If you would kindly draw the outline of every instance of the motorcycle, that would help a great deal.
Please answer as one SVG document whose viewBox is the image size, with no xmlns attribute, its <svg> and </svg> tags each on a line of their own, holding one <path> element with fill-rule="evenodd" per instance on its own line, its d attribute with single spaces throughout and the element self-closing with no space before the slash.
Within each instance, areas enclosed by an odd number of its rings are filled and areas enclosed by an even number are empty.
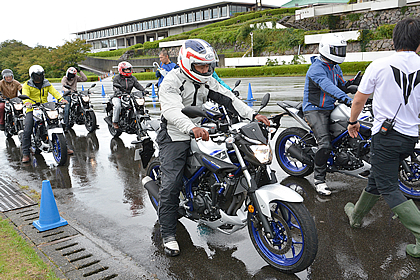
<svg viewBox="0 0 420 280">
<path fill-rule="evenodd" d="M 4 112 L 5 116 L 4 121 L 5 119 L 5 128 L 4 132 L 6 137 L 10 139 L 13 135 L 17 135 L 23 131 L 24 127 L 24 119 L 25 117 L 23 111 L 23 103 L 21 99 L 17 97 L 11 98 L 12 99 L 7 98 L 2 102 L 5 102 L 5 107 Z"/>
<path fill-rule="evenodd" d="M 351 138 L 347 131 L 347 127 L 351 109 L 344 104 L 338 104 L 332 112 L 330 118 L 330 133 L 332 137 L 331 142 L 333 149 L 327 162 L 327 172 L 337 172 L 356 177 L 367 179 L 370 173 L 370 159 L 371 129 L 373 125 L 373 117 L 371 101 L 370 98 L 359 117 L 360 129 L 358 138 Z M 277 115 L 273 117 L 278 128 L 282 116 L 289 116 L 295 119 L 302 127 L 290 127 L 281 132 L 276 140 L 275 149 L 276 158 L 281 168 L 288 174 L 293 176 L 302 177 L 310 175 L 313 171 L 315 154 L 318 148 L 315 137 L 309 126 L 304 119 L 302 108 L 302 102 L 288 101 L 284 101 L 276 103 L 286 112 Z M 420 198 L 420 149 L 416 148 L 413 155 L 403 160 L 399 172 L 399 187 L 405 196 L 412 198 Z"/>
<path fill-rule="evenodd" d="M 90 94 L 91 94 L 90 90 L 97 85 L 93 83 L 90 88 L 86 91 L 75 91 L 77 92 L 70 91 L 66 91 L 63 96 L 71 96 L 71 102 L 69 110 L 69 114 L 68 127 L 70 128 L 74 126 L 74 124 L 82 125 L 84 124 L 88 132 L 94 132 L 97 128 L 97 123 L 96 116 L 90 101 Z M 64 84 L 65 88 L 70 89 L 72 88 Z"/>
<path fill-rule="evenodd" d="M 34 124 L 33 131 L 31 137 L 31 148 L 35 154 L 39 154 L 43 151 L 48 152 L 52 152 L 54 159 L 59 166 L 67 164 L 67 145 L 63 130 L 60 126 L 59 109 L 66 104 L 59 102 L 53 102 L 39 103 L 25 95 L 19 95 L 18 98 L 25 100 L 29 99 L 36 103 L 32 104 Z"/>
<path fill-rule="evenodd" d="M 112 123 L 113 115 L 113 108 L 112 99 L 109 99 L 106 103 L 106 111 L 107 115 L 104 119 L 108 126 L 109 131 L 113 137 L 118 137 L 124 132 L 131 134 L 136 134 L 139 141 L 146 135 L 142 128 L 142 123 L 147 120 L 151 120 L 147 110 L 145 108 L 145 102 L 144 93 L 140 92 L 126 92 L 124 88 L 119 85 L 113 85 L 121 91 L 115 95 L 121 99 L 121 109 L 119 121 L 119 129 L 115 129 Z M 149 83 L 146 87 L 147 88 L 153 84 Z"/>
<path fill-rule="evenodd" d="M 223 114 L 200 107 L 188 106 L 181 111 L 190 118 L 202 117 L 214 120 L 212 125 L 208 124 L 210 140 L 205 142 L 192 136 L 191 145 L 191 152 L 187 159 L 184 175 L 184 185 L 180 194 L 179 217 L 185 217 L 191 220 L 227 234 L 231 234 L 247 226 L 249 235 L 255 248 L 259 254 L 268 264 L 285 273 L 295 273 L 303 270 L 310 266 L 316 256 L 318 245 L 318 239 L 315 224 L 300 195 L 294 191 L 278 183 L 274 172 L 269 167 L 272 160 L 272 152 L 268 142 L 276 130 L 256 121 L 231 124 L 221 120 Z M 153 206 L 157 211 L 159 200 L 159 190 L 161 183 L 160 161 L 154 160 L 149 164 L 142 182 L 148 193 Z M 263 99 L 260 110 L 268 104 L 269 93 Z"/>
</svg>

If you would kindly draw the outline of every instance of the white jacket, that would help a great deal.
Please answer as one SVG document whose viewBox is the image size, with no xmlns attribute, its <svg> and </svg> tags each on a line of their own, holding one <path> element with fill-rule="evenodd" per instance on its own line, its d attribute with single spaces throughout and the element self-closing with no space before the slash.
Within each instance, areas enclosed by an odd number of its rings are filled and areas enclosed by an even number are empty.
<svg viewBox="0 0 420 280">
<path fill-rule="evenodd" d="M 236 112 L 242 117 L 251 120 L 255 111 L 248 106 L 242 101 L 236 97 L 233 93 L 222 86 L 212 76 L 206 84 L 199 84 L 195 83 L 183 73 L 179 67 L 168 73 L 159 88 L 159 99 L 161 107 L 162 117 L 162 121 L 168 123 L 165 125 L 161 125 L 161 129 L 165 129 L 170 139 L 165 139 L 165 141 L 181 141 L 190 140 L 188 133 L 193 128 L 199 126 L 200 118 L 192 120 L 181 112 L 184 107 L 192 105 L 194 100 L 194 95 L 196 101 L 195 105 L 200 106 L 205 103 L 208 99 L 212 100 L 219 104 L 225 105 L 228 108 Z M 158 137 L 158 141 L 162 141 L 162 137 Z M 196 86 L 198 90 L 196 94 Z M 161 136 L 162 131 L 160 131 Z"/>
</svg>

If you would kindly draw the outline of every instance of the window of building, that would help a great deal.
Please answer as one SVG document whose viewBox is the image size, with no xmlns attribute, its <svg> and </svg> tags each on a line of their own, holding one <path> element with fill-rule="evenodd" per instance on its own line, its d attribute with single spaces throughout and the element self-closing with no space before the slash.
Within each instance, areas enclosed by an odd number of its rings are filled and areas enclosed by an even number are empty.
<svg viewBox="0 0 420 280">
<path fill-rule="evenodd" d="M 161 18 L 160 21 L 160 27 L 165 27 L 166 26 L 166 22 L 165 18 Z"/>
<path fill-rule="evenodd" d="M 193 13 L 189 13 L 188 15 L 187 13 L 187 22 L 190 23 L 194 21 L 193 16 L 194 14 Z"/>
<path fill-rule="evenodd" d="M 109 47 L 111 48 L 115 48 L 116 46 L 116 39 L 112 39 L 110 40 L 109 41 Z"/>
<path fill-rule="evenodd" d="M 201 21 L 202 19 L 202 11 L 199 11 L 195 13 L 195 20 L 197 21 Z"/>
<path fill-rule="evenodd" d="M 99 41 L 95 41 L 94 43 L 93 41 L 93 45 L 94 49 L 100 49 L 101 47 L 101 45 Z"/>
<path fill-rule="evenodd" d="M 102 40 L 101 43 L 101 48 L 108 48 L 108 40 Z"/>
<path fill-rule="evenodd" d="M 173 24 L 175 25 L 179 24 L 179 19 L 178 15 L 177 15 L 173 17 Z"/>
<path fill-rule="evenodd" d="M 218 8 L 213 8 L 212 11 L 212 18 L 218 18 Z"/>
<path fill-rule="evenodd" d="M 204 20 L 205 20 L 209 19 L 209 10 L 204 10 Z"/>
<path fill-rule="evenodd" d="M 185 22 L 185 18 L 184 14 L 183 14 L 179 16 L 179 22 L 180 24 L 184 24 Z"/>
<path fill-rule="evenodd" d="M 148 25 L 149 29 L 153 29 L 154 27 L 153 21 L 151 20 L 150 20 Z"/>
<path fill-rule="evenodd" d="M 159 20 L 157 19 L 155 20 L 154 21 L 154 28 L 156 28 L 160 27 L 159 24 Z"/>
<path fill-rule="evenodd" d="M 171 26 L 172 24 L 172 17 L 167 17 L 166 20 L 166 24 L 167 26 Z"/>
<path fill-rule="evenodd" d="M 221 15 L 222 17 L 226 17 L 227 15 L 227 6 L 223 6 L 221 9 Z"/>
<path fill-rule="evenodd" d="M 147 22 L 143 22 L 142 25 L 143 28 L 141 29 L 146 30 L 148 29 L 148 25 Z"/>
</svg>

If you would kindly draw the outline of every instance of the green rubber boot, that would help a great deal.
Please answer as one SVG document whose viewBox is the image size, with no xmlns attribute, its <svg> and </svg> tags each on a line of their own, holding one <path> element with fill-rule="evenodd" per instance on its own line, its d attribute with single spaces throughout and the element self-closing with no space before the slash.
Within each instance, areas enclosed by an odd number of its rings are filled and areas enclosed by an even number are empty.
<svg viewBox="0 0 420 280">
<path fill-rule="evenodd" d="M 406 252 L 413 257 L 420 258 L 420 212 L 418 208 L 412 200 L 409 200 L 391 209 L 396 215 L 404 226 L 413 233 L 416 239 L 416 244 L 409 244 L 406 248 Z"/>
<path fill-rule="evenodd" d="M 359 228 L 361 225 L 362 220 L 364 216 L 368 213 L 375 204 L 380 197 L 380 195 L 377 195 L 371 194 L 363 190 L 361 195 L 355 206 L 354 204 L 350 202 L 345 205 L 344 210 L 347 215 L 349 218 L 350 226 L 354 228 Z"/>
</svg>

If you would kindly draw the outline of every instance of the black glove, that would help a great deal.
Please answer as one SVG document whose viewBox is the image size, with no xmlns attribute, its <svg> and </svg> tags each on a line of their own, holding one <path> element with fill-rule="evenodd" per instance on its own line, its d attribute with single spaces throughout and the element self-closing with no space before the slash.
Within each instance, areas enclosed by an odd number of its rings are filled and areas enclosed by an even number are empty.
<svg viewBox="0 0 420 280">
<path fill-rule="evenodd" d="M 232 93 L 234 93 L 236 97 L 239 97 L 239 91 L 235 90 L 233 90 Z"/>
<path fill-rule="evenodd" d="M 156 77 L 159 78 L 162 76 L 159 70 L 157 70 L 156 73 Z"/>
<path fill-rule="evenodd" d="M 80 72 L 81 71 L 79 67 L 75 67 L 75 69 L 78 71 L 76 72 Z"/>
<path fill-rule="evenodd" d="M 356 85 L 351 85 L 347 87 L 347 92 L 345 93 L 349 93 L 354 94 L 358 91 L 358 86 Z"/>
<path fill-rule="evenodd" d="M 346 97 L 343 101 L 343 103 L 349 107 L 353 106 L 352 105 L 352 99 L 348 97 Z"/>
</svg>

